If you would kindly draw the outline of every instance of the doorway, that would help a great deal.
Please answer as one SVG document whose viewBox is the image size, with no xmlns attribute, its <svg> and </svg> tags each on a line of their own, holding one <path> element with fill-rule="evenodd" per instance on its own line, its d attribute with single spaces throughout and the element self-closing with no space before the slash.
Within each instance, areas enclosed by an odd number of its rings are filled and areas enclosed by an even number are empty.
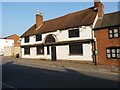
<svg viewBox="0 0 120 90">
<path fill-rule="evenodd" d="M 52 61 L 57 61 L 56 52 L 56 46 L 51 46 L 51 57 Z"/>
</svg>

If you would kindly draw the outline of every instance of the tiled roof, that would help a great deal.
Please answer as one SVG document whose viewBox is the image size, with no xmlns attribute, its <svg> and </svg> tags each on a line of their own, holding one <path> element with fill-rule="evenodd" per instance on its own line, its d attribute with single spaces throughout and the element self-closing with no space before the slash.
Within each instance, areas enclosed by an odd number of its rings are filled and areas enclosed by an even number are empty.
<svg viewBox="0 0 120 90">
<path fill-rule="evenodd" d="M 72 13 L 68 14 L 64 16 L 63 16 L 53 19 L 46 21 L 44 21 L 42 26 L 37 30 L 36 29 L 35 24 L 24 33 L 21 37 L 33 35 L 33 34 L 44 33 L 50 32 L 58 30 L 65 30 L 65 29 L 77 27 L 82 26 L 92 25 L 94 21 L 97 14 L 97 13 L 98 12 L 94 11 L 94 7 L 92 7 L 87 9 L 86 9 Z"/>
<path fill-rule="evenodd" d="M 108 27 L 117 26 L 119 25 L 120 27 L 120 11 L 116 12 L 107 14 L 104 15 L 102 19 L 98 19 L 94 28 L 95 30 L 98 29 L 104 28 Z"/>
<path fill-rule="evenodd" d="M 3 39 L 6 39 L 10 37 L 15 36 L 20 37 L 16 34 L 12 34 L 12 35 L 6 37 Z"/>
</svg>

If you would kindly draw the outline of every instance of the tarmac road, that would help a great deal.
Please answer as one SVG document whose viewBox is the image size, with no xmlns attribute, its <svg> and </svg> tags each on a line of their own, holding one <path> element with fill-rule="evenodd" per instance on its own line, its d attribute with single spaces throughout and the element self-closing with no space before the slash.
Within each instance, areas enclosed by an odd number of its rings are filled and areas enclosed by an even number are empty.
<svg viewBox="0 0 120 90">
<path fill-rule="evenodd" d="M 3 59 L 2 68 L 2 82 L 3 88 L 14 88 L 12 89 L 17 90 L 19 88 L 118 88 L 118 74 L 97 72 L 92 72 L 80 71 L 76 71 L 71 69 L 65 68 L 61 70 L 61 68 L 56 70 L 46 68 L 42 66 L 38 68 L 28 66 L 17 64 L 12 64 L 14 63 L 10 60 L 6 60 L 8 59 L 4 60 Z"/>
</svg>

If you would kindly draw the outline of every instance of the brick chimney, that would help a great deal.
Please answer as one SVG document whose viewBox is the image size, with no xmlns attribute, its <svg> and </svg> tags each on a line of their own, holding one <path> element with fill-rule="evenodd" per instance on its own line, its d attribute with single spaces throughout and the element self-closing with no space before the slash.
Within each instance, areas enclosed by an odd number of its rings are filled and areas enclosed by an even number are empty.
<svg viewBox="0 0 120 90">
<path fill-rule="evenodd" d="M 103 17 L 104 15 L 104 5 L 99 1 L 101 0 L 94 0 L 94 10 L 98 10 L 98 17 L 99 19 Z"/>
<path fill-rule="evenodd" d="M 42 26 L 43 22 L 43 18 L 42 14 L 38 9 L 36 12 L 36 30 L 40 28 Z"/>
</svg>

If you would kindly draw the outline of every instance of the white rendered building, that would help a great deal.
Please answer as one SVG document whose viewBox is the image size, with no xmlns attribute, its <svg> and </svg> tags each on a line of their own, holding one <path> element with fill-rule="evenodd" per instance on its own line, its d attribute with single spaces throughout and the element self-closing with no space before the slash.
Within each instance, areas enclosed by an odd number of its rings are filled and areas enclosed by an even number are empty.
<svg viewBox="0 0 120 90">
<path fill-rule="evenodd" d="M 92 30 L 96 22 L 97 18 L 101 18 L 99 17 L 101 13 L 100 11 L 99 13 L 99 9 L 101 10 L 102 5 L 99 1 L 99 3 L 94 2 L 94 6 L 77 12 L 71 13 L 61 17 L 56 18 L 51 20 L 45 21 L 43 21 L 43 17 L 39 11 L 37 11 L 36 16 L 36 24 L 35 24 L 26 31 L 21 37 L 21 52 L 22 58 L 28 58 L 45 59 L 54 61 L 59 60 L 64 60 L 91 61 L 93 60 L 93 46 L 92 42 L 94 41 L 94 33 Z M 97 5 L 100 3 L 99 8 Z"/>
</svg>

